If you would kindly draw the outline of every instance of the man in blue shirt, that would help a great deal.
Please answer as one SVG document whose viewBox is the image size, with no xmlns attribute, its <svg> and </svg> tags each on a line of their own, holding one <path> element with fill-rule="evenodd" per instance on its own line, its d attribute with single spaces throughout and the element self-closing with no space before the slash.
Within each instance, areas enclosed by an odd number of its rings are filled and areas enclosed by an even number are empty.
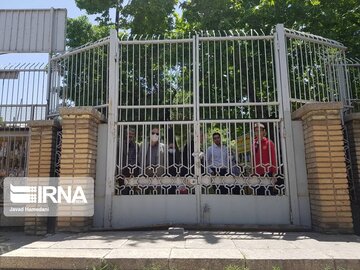
<svg viewBox="0 0 360 270">
<path fill-rule="evenodd" d="M 232 174 L 230 169 L 231 165 L 230 162 L 232 162 L 232 155 L 227 146 L 221 144 L 221 137 L 220 133 L 216 132 L 212 135 L 213 139 L 213 145 L 208 148 L 206 154 L 206 165 L 208 169 L 208 173 L 214 176 L 224 176 Z M 220 194 L 228 194 L 230 190 L 222 184 L 218 185 L 219 186 L 214 186 L 216 194 L 220 191 Z"/>
<path fill-rule="evenodd" d="M 220 133 L 216 132 L 212 134 L 214 144 L 207 149 L 206 156 L 208 171 L 211 175 L 224 176 L 228 173 L 230 154 L 228 150 L 227 146 L 221 144 L 221 137 Z"/>
</svg>

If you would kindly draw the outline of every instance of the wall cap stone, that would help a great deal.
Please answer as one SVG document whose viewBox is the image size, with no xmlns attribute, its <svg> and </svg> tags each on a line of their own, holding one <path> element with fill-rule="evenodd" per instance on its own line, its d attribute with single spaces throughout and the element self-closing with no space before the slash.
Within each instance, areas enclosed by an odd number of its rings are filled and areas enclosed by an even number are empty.
<svg viewBox="0 0 360 270">
<path fill-rule="evenodd" d="M 355 120 L 360 120 L 360 113 L 352 113 L 350 114 L 345 116 L 344 120 L 346 121 L 344 122 L 349 122 Z"/>
<path fill-rule="evenodd" d="M 31 120 L 33 121 L 28 121 L 28 126 L 31 127 L 56 127 L 59 125 L 53 120 Z"/>
<path fill-rule="evenodd" d="M 303 116 L 312 111 L 329 110 L 339 110 L 343 108 L 343 103 L 341 102 L 329 102 L 325 103 L 321 102 L 315 102 L 313 103 L 308 103 L 303 106 L 292 113 L 292 119 L 295 120 L 301 119 Z"/>
<path fill-rule="evenodd" d="M 59 109 L 59 113 L 61 117 L 62 117 L 66 115 L 88 115 L 92 116 L 97 120 L 101 122 L 105 122 L 105 118 L 103 114 L 101 114 L 98 110 L 93 107 L 89 106 L 79 106 L 81 107 L 62 108 Z"/>
</svg>

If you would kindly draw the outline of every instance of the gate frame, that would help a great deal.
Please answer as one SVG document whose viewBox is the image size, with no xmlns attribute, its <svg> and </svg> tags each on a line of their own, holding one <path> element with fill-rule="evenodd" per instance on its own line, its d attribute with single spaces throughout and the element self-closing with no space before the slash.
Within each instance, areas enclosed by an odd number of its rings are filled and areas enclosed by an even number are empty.
<svg viewBox="0 0 360 270">
<path fill-rule="evenodd" d="M 289 212 L 288 215 L 289 225 L 300 225 L 299 206 L 296 182 L 296 170 L 289 170 L 289 164 L 295 169 L 294 145 L 292 139 L 287 139 L 292 137 L 290 100 L 289 95 L 286 55 L 286 45 L 285 34 L 283 24 L 279 29 L 283 33 L 276 33 L 272 39 L 274 45 L 275 70 L 276 79 L 278 90 L 278 97 L 279 109 L 280 132 L 281 148 L 283 155 L 284 170 L 285 184 L 287 191 Z M 114 195 L 115 183 L 114 174 L 115 170 L 116 150 L 116 138 L 119 95 L 118 96 L 119 87 L 117 83 L 119 78 L 119 70 L 117 66 L 119 62 L 119 41 L 115 30 L 112 30 L 110 35 L 109 68 L 109 104 L 108 127 L 107 157 L 106 174 L 106 185 L 104 215 L 104 228 L 112 228 L 112 214 L 113 204 L 112 200 Z M 198 143 L 200 136 L 200 114 L 199 110 L 200 106 L 199 99 L 199 35 L 197 34 L 192 37 L 193 55 L 193 62 L 194 66 L 193 70 L 194 112 L 194 140 Z M 199 182 L 201 173 L 200 166 L 195 166 L 195 177 L 197 177 L 197 181 L 195 189 L 197 221 L 199 225 L 204 223 L 201 213 L 201 185 Z M 195 153 L 194 151 L 195 164 L 200 164 L 200 145 L 195 142 Z M 285 161 L 290 157 L 293 159 L 289 162 Z M 289 176 L 294 179 L 289 181 Z M 288 151 L 284 146 L 289 147 Z M 280 71 L 279 66 L 282 67 Z"/>
<path fill-rule="evenodd" d="M 118 39 L 116 30 L 111 28 L 110 35 L 110 40 L 109 63 L 109 90 L 108 113 L 108 128 L 107 153 L 106 176 L 105 201 L 104 218 L 104 228 L 111 228 L 112 226 L 111 222 L 112 218 L 112 198 L 114 194 L 114 178 L 115 174 L 116 146 L 116 141 L 117 127 L 116 123 L 118 118 L 118 98 L 119 86 L 118 82 L 119 78 L 119 68 L 118 70 L 119 54 Z"/>
<path fill-rule="evenodd" d="M 290 219 L 291 224 L 300 225 L 300 219 L 298 195 L 296 180 L 296 171 L 293 138 L 291 109 L 289 81 L 288 72 L 288 66 L 286 53 L 287 51 L 286 42 L 285 29 L 283 24 L 277 24 L 276 29 L 274 43 L 275 44 L 276 76 L 278 91 L 280 117 L 283 117 L 282 126 L 282 147 L 285 158 L 284 157 L 284 162 L 286 162 L 285 171 L 286 185 L 289 191 Z"/>
</svg>

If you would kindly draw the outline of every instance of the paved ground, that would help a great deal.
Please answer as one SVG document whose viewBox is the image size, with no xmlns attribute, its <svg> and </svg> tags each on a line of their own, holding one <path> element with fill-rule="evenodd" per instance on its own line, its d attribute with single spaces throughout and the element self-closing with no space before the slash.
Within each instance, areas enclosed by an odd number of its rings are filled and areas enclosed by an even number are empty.
<svg viewBox="0 0 360 270">
<path fill-rule="evenodd" d="M 207 232 L 189 231 L 182 234 L 170 234 L 166 231 L 114 231 L 110 232 L 95 232 L 75 234 L 66 234 L 60 233 L 43 238 L 25 236 L 20 232 L 0 232 L 0 245 L 2 254 L 0 258 L 0 269 L 89 269 L 105 260 L 107 264 L 116 265 L 118 269 L 138 269 L 142 270 L 159 269 L 185 270 L 192 269 L 200 270 L 205 269 L 224 269 L 239 270 L 247 267 L 251 270 L 263 269 L 302 270 L 312 269 L 327 270 L 333 269 L 356 270 L 360 269 L 360 237 L 352 235 L 328 235 L 313 233 L 298 233 L 290 232 L 278 233 L 256 232 Z M 229 265 L 237 266 L 230 269 Z M 103 269 L 114 269 L 109 267 Z"/>
<path fill-rule="evenodd" d="M 4 231 L 0 230 L 0 255 L 16 249 L 20 248 L 29 244 L 35 241 L 37 241 L 42 239 L 45 237 L 37 236 L 33 236 L 25 235 L 23 232 L 11 230 L 12 231 Z"/>
</svg>

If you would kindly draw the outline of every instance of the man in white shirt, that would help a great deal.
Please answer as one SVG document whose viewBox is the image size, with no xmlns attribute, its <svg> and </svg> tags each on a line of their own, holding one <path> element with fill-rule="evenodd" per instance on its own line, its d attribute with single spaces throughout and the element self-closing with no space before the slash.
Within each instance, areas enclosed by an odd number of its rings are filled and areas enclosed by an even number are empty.
<svg viewBox="0 0 360 270">
<path fill-rule="evenodd" d="M 145 173 L 147 177 L 152 177 L 157 176 L 159 177 L 164 175 L 165 171 L 165 144 L 160 142 L 160 131 L 158 127 L 153 127 L 151 131 L 150 142 L 142 145 L 140 151 L 144 156 Z"/>
<path fill-rule="evenodd" d="M 224 176 L 229 172 L 228 167 L 229 169 L 229 160 L 231 160 L 231 154 L 227 147 L 227 146 L 221 144 L 221 137 L 220 133 L 216 132 L 212 135 L 214 144 L 207 149 L 206 156 L 208 171 L 211 175 Z"/>
</svg>

